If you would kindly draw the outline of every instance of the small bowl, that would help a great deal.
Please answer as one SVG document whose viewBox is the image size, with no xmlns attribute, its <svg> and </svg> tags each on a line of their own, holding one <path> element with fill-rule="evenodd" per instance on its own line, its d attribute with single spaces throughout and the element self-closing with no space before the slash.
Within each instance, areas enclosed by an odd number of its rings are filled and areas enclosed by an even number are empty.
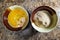
<svg viewBox="0 0 60 40">
<path fill-rule="evenodd" d="M 48 6 L 41 6 L 37 8 L 32 12 L 30 19 L 31 23 L 33 28 L 39 32 L 49 32 L 56 28 L 56 26 L 58 19 L 57 15 L 55 11 L 55 10 Z M 48 11 L 50 15 L 51 15 L 55 14 L 56 16 L 54 17 L 56 17 L 55 22 L 53 21 L 54 25 L 52 23 L 50 24 L 54 26 L 53 27 L 48 29 L 49 28 L 45 28 L 37 27 L 34 22 L 34 18 L 33 20 L 35 14 L 39 11 L 41 11 L 44 10 Z M 52 21 L 54 18 L 51 19 Z"/>
<path fill-rule="evenodd" d="M 17 5 L 13 5 L 15 6 L 11 6 L 6 9 L 3 15 L 3 23 L 8 29 L 12 31 L 16 31 L 25 29 L 28 24 L 29 20 L 29 16 L 27 11 L 22 7 Z M 9 25 L 8 20 L 9 19 L 7 19 L 10 12 L 12 10 L 15 8 L 18 7 L 24 10 L 26 13 L 28 17 L 28 21 L 26 22 L 25 26 L 16 28 L 11 27 L 11 25 Z"/>
</svg>

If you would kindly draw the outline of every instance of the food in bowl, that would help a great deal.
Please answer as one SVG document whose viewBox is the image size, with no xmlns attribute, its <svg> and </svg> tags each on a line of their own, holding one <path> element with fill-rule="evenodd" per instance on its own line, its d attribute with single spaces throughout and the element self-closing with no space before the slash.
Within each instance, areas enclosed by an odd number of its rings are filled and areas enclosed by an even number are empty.
<svg viewBox="0 0 60 40">
<path fill-rule="evenodd" d="M 35 25 L 37 25 L 39 27 L 48 27 L 50 24 L 51 20 L 48 14 L 46 14 L 50 12 L 44 10 L 42 11 L 38 11 L 34 16 L 34 21 Z"/>
<path fill-rule="evenodd" d="M 12 6 L 6 9 L 6 10 L 3 16 L 3 21 L 5 26 L 9 29 L 14 30 L 18 30 L 23 29 L 27 26 L 29 19 L 29 17 L 27 11 L 22 7 L 17 5 L 13 5 L 15 6 Z"/>
</svg>

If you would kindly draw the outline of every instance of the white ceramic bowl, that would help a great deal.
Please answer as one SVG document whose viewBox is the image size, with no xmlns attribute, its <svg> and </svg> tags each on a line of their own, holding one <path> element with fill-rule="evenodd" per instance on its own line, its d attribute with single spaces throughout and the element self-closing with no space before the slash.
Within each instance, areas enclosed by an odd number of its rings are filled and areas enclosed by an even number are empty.
<svg viewBox="0 0 60 40">
<path fill-rule="evenodd" d="M 7 18 L 8 18 L 8 14 L 10 14 L 8 13 L 7 15 L 6 11 L 8 10 L 9 13 L 9 10 L 13 10 L 18 7 L 19 8 L 23 9 L 26 12 L 27 15 L 26 15 L 28 18 L 27 22 L 26 22 L 24 27 L 22 27 L 23 30 L 28 25 L 28 22 L 29 22 L 29 15 L 28 12 L 24 9 L 24 7 L 16 5 L 8 7 L 7 10 L 5 11 L 3 15 L 3 22 L 4 24 L 9 29 L 13 31 L 16 31 L 22 29 L 19 27 L 19 28 L 13 28 L 9 25 Z M 6 20 L 7 20 L 7 21 Z"/>
<path fill-rule="evenodd" d="M 56 13 L 55 10 L 54 10 L 51 8 L 47 6 L 41 6 L 37 8 L 32 12 L 30 20 L 33 28 L 39 32 L 45 32 L 46 33 L 51 31 L 56 28 L 57 22 L 58 22 L 58 18 Z M 39 10 L 46 10 L 51 12 L 51 13 L 55 13 L 56 14 L 56 18 L 55 21 L 56 19 L 54 26 L 51 28 L 45 28 L 39 27 L 35 25 L 34 21 L 33 17 L 34 19 L 34 15 L 37 11 L 41 11 Z M 52 15 L 53 14 L 51 14 L 51 15 Z"/>
</svg>

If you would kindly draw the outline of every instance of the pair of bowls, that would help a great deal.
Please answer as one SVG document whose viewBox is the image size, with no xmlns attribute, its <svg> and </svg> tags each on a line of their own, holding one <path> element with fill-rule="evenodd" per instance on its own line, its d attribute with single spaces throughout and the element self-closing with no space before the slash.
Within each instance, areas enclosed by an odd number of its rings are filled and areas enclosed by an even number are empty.
<svg viewBox="0 0 60 40">
<path fill-rule="evenodd" d="M 48 6 L 41 6 L 37 8 L 31 13 L 30 21 L 31 21 L 32 27 L 38 31 L 40 32 L 49 32 L 52 31 L 53 29 L 56 28 L 56 25 L 58 20 L 57 14 L 56 14 L 55 10 L 53 10 L 51 7 L 48 7 Z M 3 15 L 3 22 L 5 26 L 10 30 L 12 30 L 12 31 L 18 31 L 18 30 L 22 30 L 25 29 L 28 24 L 29 21 L 29 15 L 28 15 L 28 12 L 22 7 L 17 5 L 11 6 L 6 9 Z M 49 29 L 47 28 L 45 29 L 45 28 L 40 28 L 40 27 L 38 27 L 34 24 L 33 20 L 34 21 L 33 17 L 34 18 L 34 15 L 39 11 L 45 10 L 48 11 L 51 15 L 55 14 L 56 15 L 56 19 L 55 20 L 56 22 L 52 21 L 53 23 L 51 23 L 53 25 L 53 27 Z M 16 28 L 11 27 L 11 25 L 9 25 L 9 23 L 8 23 L 8 19 L 7 20 L 8 16 L 11 10 L 14 10 L 16 7 L 18 7 L 22 9 L 26 12 L 28 19 L 27 19 L 27 22 L 25 23 L 25 26 Z M 51 20 L 53 20 L 53 18 Z M 54 24 L 53 24 L 54 23 Z"/>
</svg>

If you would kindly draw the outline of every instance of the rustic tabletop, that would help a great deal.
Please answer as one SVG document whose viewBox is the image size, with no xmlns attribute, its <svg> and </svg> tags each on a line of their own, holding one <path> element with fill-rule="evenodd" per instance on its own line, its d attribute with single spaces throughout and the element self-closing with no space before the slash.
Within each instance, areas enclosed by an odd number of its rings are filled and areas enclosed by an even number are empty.
<svg viewBox="0 0 60 40">
<path fill-rule="evenodd" d="M 2 17 L 5 9 L 10 6 L 14 5 L 18 5 L 23 6 L 28 12 L 30 16 L 32 12 L 35 8 L 36 8 L 40 6 L 45 6 L 43 5 L 49 6 L 55 9 L 55 8 L 59 8 L 60 4 L 60 0 L 0 0 L 0 40 L 60 40 L 60 28 L 57 28 L 52 31 L 48 33 L 42 33 L 38 32 L 32 28 L 30 21 L 29 22 L 29 23 L 26 29 L 22 31 L 11 31 L 6 28 L 3 24 L 3 22 Z"/>
</svg>

